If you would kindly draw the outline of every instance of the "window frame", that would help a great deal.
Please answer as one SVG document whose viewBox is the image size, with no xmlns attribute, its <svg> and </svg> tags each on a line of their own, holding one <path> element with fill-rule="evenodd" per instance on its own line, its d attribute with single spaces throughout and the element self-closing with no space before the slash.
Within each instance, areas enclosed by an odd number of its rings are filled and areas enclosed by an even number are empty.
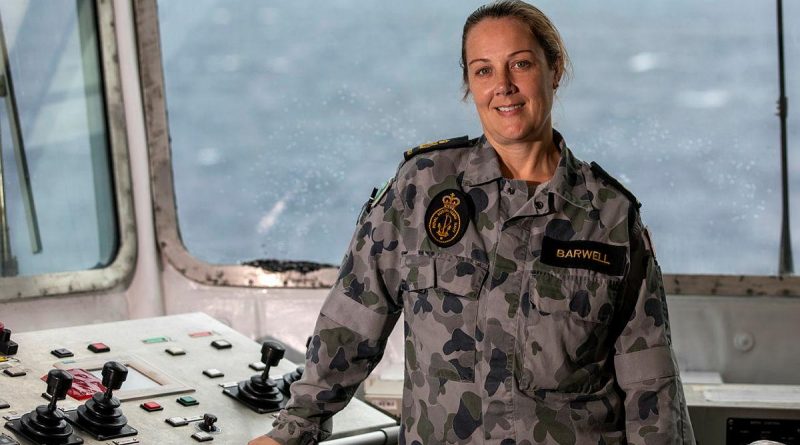
<svg viewBox="0 0 800 445">
<path fill-rule="evenodd" d="M 171 160 L 168 119 L 165 99 L 166 95 L 160 37 L 157 0 L 140 0 L 135 3 L 136 24 L 138 36 L 139 62 L 145 107 L 146 127 L 149 149 L 156 227 L 156 235 L 162 255 L 184 276 L 196 282 L 208 285 L 262 288 L 283 288 L 292 287 L 307 288 L 332 287 L 338 274 L 337 268 L 325 268 L 311 273 L 289 272 L 269 272 L 252 266 L 211 264 L 195 257 L 187 250 L 180 237 L 177 215 Z M 666 293 L 672 295 L 699 296 L 800 296 L 800 276 L 721 275 L 701 274 L 663 274 L 663 282 Z"/>
<path fill-rule="evenodd" d="M 116 254 L 112 262 L 106 267 L 87 270 L 49 273 L 29 276 L 0 277 L 0 302 L 10 302 L 18 299 L 101 291 L 122 287 L 129 282 L 135 269 L 137 254 L 137 241 L 126 127 L 119 65 L 117 40 L 115 33 L 113 2 L 94 0 L 100 59 L 100 71 L 110 156 L 110 165 L 119 242 Z"/>
</svg>

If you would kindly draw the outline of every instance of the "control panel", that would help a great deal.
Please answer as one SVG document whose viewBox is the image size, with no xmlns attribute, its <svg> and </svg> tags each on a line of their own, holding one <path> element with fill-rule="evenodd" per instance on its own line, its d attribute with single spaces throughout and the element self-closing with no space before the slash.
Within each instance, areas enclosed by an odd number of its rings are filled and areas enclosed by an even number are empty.
<svg viewBox="0 0 800 445">
<path fill-rule="evenodd" d="M 684 389 L 697 443 L 703 445 L 708 444 L 747 445 L 762 440 L 780 444 L 800 444 L 800 386 L 785 385 L 729 384 L 720 382 L 714 383 L 684 383 Z"/>
<path fill-rule="evenodd" d="M 214 441 L 225 444 L 243 444 L 269 430 L 276 414 L 287 403 L 290 385 L 302 376 L 303 368 L 283 359 L 284 347 L 278 342 L 256 343 L 205 314 L 195 313 L 14 334 L 4 327 L 0 327 L 0 434 L 0 444 L 111 444 L 115 445 L 144 444 L 172 445 Z M 397 427 L 397 421 L 355 398 L 348 407 L 333 418 L 333 439 L 369 435 L 384 437 L 376 432 Z"/>
</svg>

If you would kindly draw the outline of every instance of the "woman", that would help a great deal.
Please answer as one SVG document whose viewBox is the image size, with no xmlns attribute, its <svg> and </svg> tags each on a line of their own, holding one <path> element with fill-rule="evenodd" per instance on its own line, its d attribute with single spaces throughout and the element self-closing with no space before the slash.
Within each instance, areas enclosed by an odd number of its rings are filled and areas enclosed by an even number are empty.
<svg viewBox="0 0 800 445">
<path fill-rule="evenodd" d="M 646 232 L 641 226 L 636 199 L 600 168 L 577 160 L 552 126 L 551 111 L 554 95 L 569 63 L 559 33 L 541 11 L 521 1 L 501 1 L 480 8 L 467 19 L 462 38 L 462 66 L 467 95 L 472 95 L 485 135 L 472 141 L 461 138 L 421 146 L 406 153 L 406 160 L 388 187 L 367 203 L 334 288 L 323 306 L 309 350 L 305 376 L 292 387 L 293 398 L 268 435 L 284 444 L 311 443 L 328 435 L 321 423 L 343 407 L 380 358 L 387 338 L 400 313 L 404 314 L 406 354 L 401 443 L 418 444 L 457 443 L 537 444 L 542 443 L 694 443 L 693 435 L 672 350 L 661 276 Z M 250 444 L 276 443 L 265 436 Z"/>
</svg>

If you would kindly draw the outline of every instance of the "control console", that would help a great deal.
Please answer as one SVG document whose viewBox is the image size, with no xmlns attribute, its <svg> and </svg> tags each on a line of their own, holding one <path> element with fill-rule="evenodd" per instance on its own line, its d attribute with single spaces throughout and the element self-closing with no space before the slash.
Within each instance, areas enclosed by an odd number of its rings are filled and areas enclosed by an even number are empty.
<svg viewBox="0 0 800 445">
<path fill-rule="evenodd" d="M 302 376 L 303 368 L 284 360 L 285 347 L 274 340 L 258 344 L 205 314 L 196 313 L 14 334 L 15 341 L 11 343 L 9 330 L 2 326 L 0 364 L 0 445 L 29 444 L 86 445 L 97 444 L 116 445 L 145 444 L 171 445 L 215 441 L 226 444 L 243 444 L 269 430 L 276 414 L 288 402 L 290 385 Z M 387 428 L 396 429 L 396 421 L 358 400 L 354 401 L 333 419 L 333 439 L 374 434 Z"/>
</svg>

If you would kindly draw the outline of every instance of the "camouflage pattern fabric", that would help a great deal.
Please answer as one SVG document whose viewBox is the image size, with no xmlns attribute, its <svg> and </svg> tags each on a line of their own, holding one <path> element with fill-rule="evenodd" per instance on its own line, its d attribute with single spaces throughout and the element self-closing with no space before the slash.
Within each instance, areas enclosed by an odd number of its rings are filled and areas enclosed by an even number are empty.
<svg viewBox="0 0 800 445">
<path fill-rule="evenodd" d="M 666 304 L 660 271 L 638 213 L 638 203 L 612 179 L 575 158 L 558 133 L 554 133 L 562 156 L 552 180 L 538 186 L 531 197 L 524 181 L 503 179 L 497 154 L 485 138 L 465 142 L 462 147 L 427 151 L 404 161 L 386 193 L 362 214 L 336 283 L 323 306 L 309 347 L 304 377 L 292 386 L 292 398 L 268 435 L 289 445 L 313 443 L 330 435 L 322 423 L 343 407 L 381 358 L 387 338 L 400 315 L 404 314 L 405 370 L 400 443 L 417 444 L 692 444 L 694 439 L 670 338 Z M 466 222 L 453 212 L 455 199 Z"/>
</svg>

